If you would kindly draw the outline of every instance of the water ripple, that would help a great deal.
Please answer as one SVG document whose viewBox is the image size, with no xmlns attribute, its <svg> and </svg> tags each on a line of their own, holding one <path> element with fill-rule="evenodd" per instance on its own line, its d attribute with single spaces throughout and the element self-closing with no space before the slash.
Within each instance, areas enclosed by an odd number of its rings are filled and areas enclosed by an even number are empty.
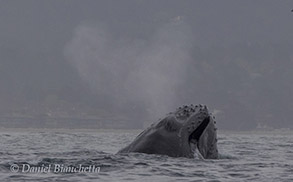
<svg viewBox="0 0 293 182">
<path fill-rule="evenodd" d="M 289 181 L 293 180 L 292 143 L 293 139 L 292 135 L 263 135 L 239 134 L 231 133 L 219 134 L 219 143 L 220 159 L 216 160 L 207 160 L 180 158 L 174 158 L 166 156 L 135 153 L 125 154 L 114 154 L 121 148 L 130 142 L 135 137 L 137 133 L 131 132 L 101 132 L 97 133 L 91 132 L 48 132 L 4 132 L 0 133 L 1 148 L 0 149 L 1 158 L 0 167 L 0 181 L 39 181 L 43 182 L 48 181 L 111 181 L 240 181 Z M 27 165 L 38 167 L 43 166 L 55 165 L 56 164 L 68 167 L 85 166 L 96 166 L 100 167 L 99 173 L 21 173 L 23 172 L 11 173 L 11 166 L 16 165 L 20 166 L 20 171 Z"/>
</svg>

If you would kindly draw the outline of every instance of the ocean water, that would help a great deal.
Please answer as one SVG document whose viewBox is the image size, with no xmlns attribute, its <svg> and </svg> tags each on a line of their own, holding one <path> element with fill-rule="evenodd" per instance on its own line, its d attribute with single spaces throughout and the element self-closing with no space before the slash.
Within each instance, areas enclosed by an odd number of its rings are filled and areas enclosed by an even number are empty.
<svg viewBox="0 0 293 182">
<path fill-rule="evenodd" d="M 293 134 L 289 132 L 285 133 L 281 132 L 275 133 L 246 133 L 224 132 L 218 131 L 218 146 L 220 154 L 220 159 L 214 160 L 205 160 L 198 158 L 194 159 L 180 158 L 172 158 L 167 156 L 140 154 L 136 153 L 128 154 L 116 154 L 117 151 L 131 142 L 137 135 L 141 131 L 113 130 L 100 130 L 96 131 L 92 130 L 81 131 L 75 130 L 7 130 L 1 129 L 0 134 L 0 181 L 37 181 L 39 182 L 52 181 L 64 182 L 83 181 L 167 181 L 241 181 L 288 182 L 293 181 Z"/>
</svg>

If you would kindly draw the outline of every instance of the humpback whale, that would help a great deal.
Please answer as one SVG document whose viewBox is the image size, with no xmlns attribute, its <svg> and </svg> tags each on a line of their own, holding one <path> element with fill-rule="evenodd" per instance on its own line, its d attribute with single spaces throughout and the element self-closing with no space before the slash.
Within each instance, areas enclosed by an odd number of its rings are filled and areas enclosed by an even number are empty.
<svg viewBox="0 0 293 182">
<path fill-rule="evenodd" d="M 216 124 L 215 117 L 209 112 L 207 107 L 203 105 L 191 105 L 189 106 L 185 105 L 166 115 L 166 117 L 153 124 L 137 136 L 132 143 L 117 152 L 120 153 L 126 153 L 133 152 L 151 154 L 156 154 L 167 155 L 173 157 L 181 157 L 194 158 L 197 150 L 203 159 L 218 159 L 217 138 L 217 133 L 215 125 Z"/>
</svg>

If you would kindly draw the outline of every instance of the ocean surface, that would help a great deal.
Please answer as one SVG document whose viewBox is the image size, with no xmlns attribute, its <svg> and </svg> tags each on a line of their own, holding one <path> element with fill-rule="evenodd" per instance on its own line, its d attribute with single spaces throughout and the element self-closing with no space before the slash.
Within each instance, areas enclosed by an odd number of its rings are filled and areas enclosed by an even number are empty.
<svg viewBox="0 0 293 182">
<path fill-rule="evenodd" d="M 64 182 L 97 181 L 161 181 L 241 181 L 286 182 L 293 181 L 293 133 L 288 132 L 260 133 L 252 132 L 242 133 L 218 131 L 218 147 L 220 154 L 220 159 L 214 160 L 205 160 L 198 158 L 193 159 L 181 158 L 172 158 L 167 156 L 140 154 L 136 153 L 128 154 L 116 154 L 117 151 L 131 142 L 140 132 L 139 130 L 130 131 L 126 130 L 44 130 L 29 129 L 23 130 L 17 129 L 0 129 L 0 182 L 13 181 L 35 181 L 39 182 L 52 181 Z"/>
</svg>

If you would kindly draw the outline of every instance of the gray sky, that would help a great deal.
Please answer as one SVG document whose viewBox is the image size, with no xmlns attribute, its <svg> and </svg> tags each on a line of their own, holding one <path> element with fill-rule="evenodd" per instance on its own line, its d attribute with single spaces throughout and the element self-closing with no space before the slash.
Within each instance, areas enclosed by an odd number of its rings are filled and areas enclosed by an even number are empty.
<svg viewBox="0 0 293 182">
<path fill-rule="evenodd" d="M 42 1 L 34 0 L 0 0 L 0 114 L 21 113 L 27 115 L 36 115 L 49 112 L 54 113 L 70 113 L 73 108 L 79 112 L 93 115 L 122 116 L 141 123 L 155 120 L 183 104 L 206 104 L 216 116 L 220 129 L 252 129 L 260 122 L 277 128 L 286 127 L 293 127 L 290 117 L 293 110 L 292 82 L 293 74 L 293 24 L 292 1 L 282 1 L 268 0 L 250 1 L 224 0 L 220 1 L 130 0 L 117 1 L 59 0 Z"/>
</svg>

